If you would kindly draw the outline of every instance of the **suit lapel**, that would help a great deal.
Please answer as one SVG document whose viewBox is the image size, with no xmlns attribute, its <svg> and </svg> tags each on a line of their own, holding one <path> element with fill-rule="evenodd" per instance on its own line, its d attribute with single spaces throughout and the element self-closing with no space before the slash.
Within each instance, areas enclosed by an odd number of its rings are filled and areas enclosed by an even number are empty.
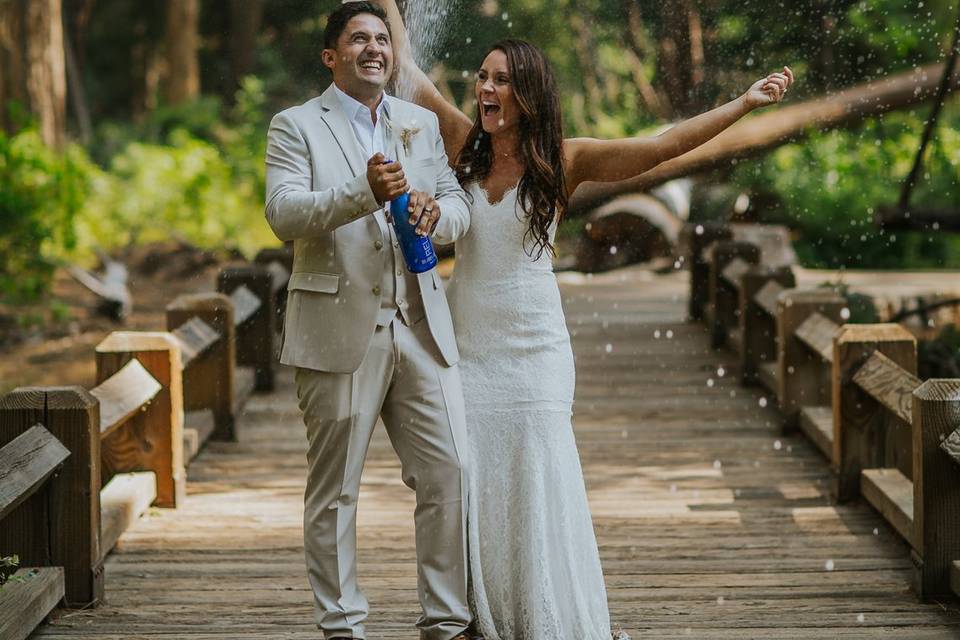
<svg viewBox="0 0 960 640">
<path fill-rule="evenodd" d="M 344 112 L 340 101 L 336 95 L 333 83 L 321 96 L 321 105 L 323 109 L 322 119 L 329 128 L 340 148 L 354 177 L 366 171 L 366 160 L 350 124 Z"/>
</svg>

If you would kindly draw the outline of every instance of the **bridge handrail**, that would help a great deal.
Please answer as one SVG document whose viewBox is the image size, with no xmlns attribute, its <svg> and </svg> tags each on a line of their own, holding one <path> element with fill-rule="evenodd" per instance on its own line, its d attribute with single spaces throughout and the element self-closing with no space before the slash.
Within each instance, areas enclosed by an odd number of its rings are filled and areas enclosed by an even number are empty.
<svg viewBox="0 0 960 640">
<path fill-rule="evenodd" d="M 0 477 L 4 478 L 5 455 L 12 455 L 11 443 L 40 435 L 38 424 L 67 452 L 56 477 L 28 495 L 17 490 L 19 503 L 5 498 L 19 484 L 0 481 L 0 515 L 9 526 L 0 526 L 0 549 L 20 555 L 25 564 L 62 566 L 63 595 L 56 597 L 51 606 L 64 599 L 68 606 L 89 606 L 103 599 L 103 560 L 121 533 L 151 505 L 176 508 L 185 494 L 185 466 L 200 447 L 206 434 L 189 437 L 190 419 L 197 414 L 214 415 L 210 437 L 233 438 L 233 422 L 242 402 L 254 389 L 272 381 L 277 293 L 284 288 L 282 263 L 271 269 L 256 264 L 224 268 L 218 275 L 217 288 L 230 283 L 229 295 L 213 293 L 179 297 L 167 307 L 167 332 L 112 332 L 96 347 L 97 385 L 88 391 L 80 387 L 23 387 L 0 397 Z M 252 345 L 267 355 L 260 371 L 241 362 L 238 354 Z M 57 573 L 42 569 L 39 575 L 48 595 Z M 38 522 L 46 523 L 38 533 L 31 528 Z M 33 449 L 46 452 L 51 444 Z"/>
<path fill-rule="evenodd" d="M 726 343 L 735 349 L 741 358 L 743 383 L 762 383 L 771 390 L 784 417 L 784 431 L 800 427 L 826 454 L 836 475 L 832 493 L 839 502 L 862 495 L 913 546 L 915 560 L 914 589 L 920 598 L 931 598 L 952 591 L 960 595 L 960 484 L 955 463 L 960 464 L 960 380 L 920 380 L 916 375 L 916 339 L 898 324 L 865 325 L 843 324 L 849 315 L 844 299 L 831 290 L 794 289 L 792 273 L 761 266 L 730 266 L 734 260 L 752 255 L 749 248 L 726 239 L 733 235 L 714 225 L 709 234 L 713 240 L 699 245 L 700 255 L 691 255 L 691 294 L 702 288 L 703 309 L 716 346 Z M 697 284 L 704 276 L 693 268 L 698 259 L 710 265 L 708 282 Z M 740 298 L 733 314 L 726 306 L 735 292 Z M 689 227 L 685 236 L 697 236 Z"/>
</svg>

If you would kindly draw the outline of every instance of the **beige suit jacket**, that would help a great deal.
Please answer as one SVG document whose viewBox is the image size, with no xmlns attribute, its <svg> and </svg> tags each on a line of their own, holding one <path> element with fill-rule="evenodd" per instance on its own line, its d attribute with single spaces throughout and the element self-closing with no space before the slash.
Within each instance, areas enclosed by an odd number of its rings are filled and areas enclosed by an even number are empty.
<svg viewBox="0 0 960 640">
<path fill-rule="evenodd" d="M 320 96 L 276 115 L 270 123 L 266 156 L 266 218 L 279 239 L 294 242 L 294 264 L 288 287 L 286 316 L 279 358 L 285 364 L 327 372 L 352 373 L 360 366 L 373 335 L 380 306 L 380 285 L 387 269 L 390 237 L 386 221 L 367 181 L 365 157 L 332 86 Z M 436 116 L 428 109 L 389 96 L 391 125 L 387 133 L 387 146 L 401 163 L 411 188 L 434 195 L 442 213 L 433 239 L 449 244 L 465 233 L 469 226 L 469 203 L 448 164 Z M 417 276 L 430 333 L 447 365 L 454 365 L 459 358 L 443 284 L 434 269 Z M 416 130 L 405 145 L 401 141 L 402 129 Z"/>
</svg>

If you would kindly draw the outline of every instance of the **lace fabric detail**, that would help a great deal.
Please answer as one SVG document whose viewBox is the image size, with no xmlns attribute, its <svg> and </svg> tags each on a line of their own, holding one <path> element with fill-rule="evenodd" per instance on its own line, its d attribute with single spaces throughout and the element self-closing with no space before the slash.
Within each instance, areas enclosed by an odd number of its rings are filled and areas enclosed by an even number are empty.
<svg viewBox="0 0 960 640">
<path fill-rule="evenodd" d="M 469 540 L 470 544 L 471 604 L 481 631 L 488 640 L 540 640 L 548 638 L 612 639 L 603 577 L 571 420 L 575 376 L 573 357 L 550 255 L 533 258 L 521 248 L 527 226 L 512 190 L 493 206 L 479 184 L 470 187 L 474 200 L 469 233 L 457 242 L 457 262 L 448 293 L 460 353 L 470 451 L 472 458 Z"/>
</svg>

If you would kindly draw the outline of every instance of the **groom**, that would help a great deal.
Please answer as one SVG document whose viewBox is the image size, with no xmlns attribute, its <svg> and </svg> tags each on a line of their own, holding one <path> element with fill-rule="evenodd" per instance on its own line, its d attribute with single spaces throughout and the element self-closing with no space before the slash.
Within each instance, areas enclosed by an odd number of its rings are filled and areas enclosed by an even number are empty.
<svg viewBox="0 0 960 640">
<path fill-rule="evenodd" d="M 355 522 L 361 470 L 376 420 L 380 415 L 401 462 L 403 481 L 417 492 L 415 515 L 419 597 L 423 612 L 417 624 L 423 640 L 465 639 L 470 616 L 467 600 L 466 507 L 466 439 L 456 343 L 443 287 L 435 269 L 415 276 L 406 270 L 395 234 L 384 213 L 385 203 L 410 189 L 412 215 L 425 235 L 437 224 L 437 235 L 453 240 L 468 226 L 468 202 L 448 165 L 436 116 L 426 110 L 383 93 L 393 70 L 394 56 L 384 11 L 366 1 L 343 4 L 329 18 L 324 37 L 323 64 L 332 71 L 333 83 L 321 96 L 275 115 L 270 125 L 266 158 L 266 218 L 280 240 L 294 240 L 294 266 L 290 281 L 280 360 L 295 367 L 295 379 L 308 441 L 308 475 L 305 495 L 304 534 L 307 570 L 314 596 L 317 623 L 326 638 L 364 638 L 368 604 L 357 583 Z"/>
</svg>

